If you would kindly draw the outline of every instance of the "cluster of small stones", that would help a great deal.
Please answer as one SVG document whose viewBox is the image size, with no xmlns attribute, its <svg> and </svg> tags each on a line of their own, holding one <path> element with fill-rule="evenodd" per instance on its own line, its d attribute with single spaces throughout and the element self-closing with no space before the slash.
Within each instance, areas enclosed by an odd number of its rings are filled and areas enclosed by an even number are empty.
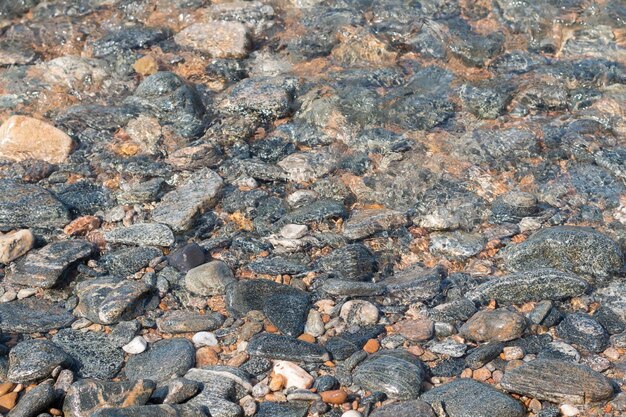
<svg viewBox="0 0 626 417">
<path fill-rule="evenodd" d="M 626 8 L 621 0 L 518 1 L 203 0 L 0 0 L 0 414 L 9 417 L 495 417 L 620 416 L 626 415 L 626 183 Z"/>
</svg>

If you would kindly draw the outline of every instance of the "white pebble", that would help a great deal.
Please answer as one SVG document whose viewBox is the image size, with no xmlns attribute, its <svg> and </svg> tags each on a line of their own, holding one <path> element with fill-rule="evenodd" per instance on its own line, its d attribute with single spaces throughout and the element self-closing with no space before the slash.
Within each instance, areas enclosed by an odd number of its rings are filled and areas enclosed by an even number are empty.
<svg viewBox="0 0 626 417">
<path fill-rule="evenodd" d="M 284 226 L 280 231 L 280 235 L 285 238 L 290 239 L 297 239 L 301 238 L 307 234 L 309 228 L 305 225 L 292 224 L 288 224 Z"/>
<path fill-rule="evenodd" d="M 17 298 L 21 300 L 22 299 L 28 298 L 36 294 L 37 290 L 36 288 L 26 288 L 19 290 L 17 294 Z"/>
<path fill-rule="evenodd" d="M 141 336 L 137 336 L 127 344 L 122 347 L 124 351 L 130 354 L 137 354 L 141 353 L 145 351 L 147 347 L 147 343 L 145 339 Z"/>
<path fill-rule="evenodd" d="M 362 414 L 359 412 L 355 410 L 351 410 L 344 412 L 342 415 L 342 417 L 362 417 Z"/>
<path fill-rule="evenodd" d="M 580 410 L 577 408 L 573 406 L 568 404 L 563 404 L 560 408 L 562 414 L 566 417 L 576 416 L 576 415 L 580 414 Z"/>
<path fill-rule="evenodd" d="M 0 302 L 4 303 L 5 302 L 9 302 L 15 300 L 17 297 L 17 293 L 14 291 L 9 290 L 0 297 Z"/>
<path fill-rule="evenodd" d="M 203 331 L 197 333 L 192 337 L 192 341 L 196 348 L 207 346 L 216 346 L 218 343 L 216 336 L 212 333 Z"/>
</svg>

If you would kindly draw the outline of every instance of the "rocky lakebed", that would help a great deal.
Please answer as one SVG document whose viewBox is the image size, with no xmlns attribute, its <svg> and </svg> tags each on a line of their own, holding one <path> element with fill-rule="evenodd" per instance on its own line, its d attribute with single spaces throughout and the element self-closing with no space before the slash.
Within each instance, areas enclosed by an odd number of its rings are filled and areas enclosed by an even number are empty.
<svg viewBox="0 0 626 417">
<path fill-rule="evenodd" d="M 0 417 L 593 417 L 626 416 L 626 4 L 621 0 L 0 0 Z"/>
</svg>

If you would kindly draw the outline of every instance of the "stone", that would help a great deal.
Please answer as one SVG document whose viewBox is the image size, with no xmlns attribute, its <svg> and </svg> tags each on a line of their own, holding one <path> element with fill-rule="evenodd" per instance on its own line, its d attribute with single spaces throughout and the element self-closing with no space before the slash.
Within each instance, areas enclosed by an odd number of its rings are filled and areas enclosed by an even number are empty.
<svg viewBox="0 0 626 417">
<path fill-rule="evenodd" d="M 104 333 L 88 332 L 77 331 L 69 329 L 63 329 L 53 336 L 52 341 L 72 357 L 74 365 L 72 368 L 78 377 L 83 378 L 109 379 L 115 377 L 118 373 L 122 366 L 124 358 L 124 354 L 122 350 L 112 344 Z"/>
<path fill-rule="evenodd" d="M 172 376 L 182 376 L 195 365 L 195 350 L 192 343 L 189 340 L 180 338 L 173 339 L 165 339 L 152 344 L 148 350 L 140 354 L 131 356 L 128 360 L 124 371 L 127 378 L 131 380 L 135 379 L 148 379 L 156 381 L 163 381 L 168 379 Z"/>
<path fill-rule="evenodd" d="M 0 230 L 5 231 L 18 228 L 49 229 L 61 228 L 71 221 L 68 209 L 49 191 L 36 185 L 23 183 L 11 180 L 0 180 Z"/>
<path fill-rule="evenodd" d="M 250 340 L 247 347 L 247 352 L 251 355 L 255 355 L 271 359 L 282 360 L 297 362 L 324 362 L 329 360 L 330 356 L 326 350 L 322 346 L 302 341 L 293 337 L 267 333 L 261 333 Z"/>
<path fill-rule="evenodd" d="M 459 358 L 465 355 L 465 351 L 467 350 L 467 345 L 458 342 L 453 339 L 449 338 L 438 342 L 432 341 L 429 343 L 428 348 L 430 352 L 448 356 L 454 358 Z"/>
<path fill-rule="evenodd" d="M 249 379 L 248 374 L 236 368 L 225 366 L 206 366 L 201 369 L 197 368 L 190 369 L 185 376 L 186 379 L 200 382 L 202 385 L 202 389 L 199 394 L 186 403 L 200 406 L 208 412 L 211 417 L 241 417 L 243 412 L 241 407 L 236 402 L 240 400 L 251 392 L 252 388 Z"/>
<path fill-rule="evenodd" d="M 305 417 L 309 408 L 308 403 L 299 401 L 293 401 L 295 402 L 282 404 L 271 402 L 264 402 L 260 403 L 256 414 L 254 415 L 257 417 Z"/>
<path fill-rule="evenodd" d="M 147 347 L 147 341 L 141 336 L 137 336 L 128 343 L 121 347 L 123 351 L 129 354 L 137 354 L 141 353 L 145 351 Z"/>
<path fill-rule="evenodd" d="M 196 348 L 207 346 L 218 346 L 218 341 L 214 333 L 204 331 L 200 331 L 195 334 L 192 338 L 193 343 Z"/>
<path fill-rule="evenodd" d="M 405 225 L 408 221 L 405 213 L 399 211 L 386 209 L 364 209 L 362 210 L 355 210 L 344 225 L 343 233 L 348 239 L 355 240 L 359 240 L 377 233 Z"/>
<path fill-rule="evenodd" d="M 522 417 L 526 415 L 525 409 L 522 404 L 509 396 L 497 390 L 491 386 L 471 379 L 458 379 L 437 387 L 423 394 L 421 399 L 435 407 L 437 403 L 441 403 L 449 417 L 488 417 L 492 416 L 507 417 Z"/>
<path fill-rule="evenodd" d="M 434 335 L 434 322 L 426 317 L 421 319 L 409 319 L 400 321 L 395 324 L 395 330 L 408 340 L 415 342 L 421 342 L 429 340 Z"/>
<path fill-rule="evenodd" d="M 381 295 L 385 294 L 386 289 L 383 283 L 364 282 L 346 281 L 342 279 L 329 278 L 329 279 L 324 280 L 320 289 L 324 293 L 333 296 L 362 297 Z"/>
<path fill-rule="evenodd" d="M 474 303 L 466 298 L 461 298 L 450 302 L 437 305 L 429 311 L 429 317 L 436 322 L 453 323 L 460 321 L 466 321 L 476 313 L 476 308 Z"/>
<path fill-rule="evenodd" d="M 512 191 L 499 196 L 494 202 L 492 208 L 492 218 L 497 222 L 518 222 L 525 218 L 536 214 L 538 210 L 537 205 L 537 197 L 530 193 L 516 191 Z"/>
<path fill-rule="evenodd" d="M 214 58 L 245 58 L 251 46 L 250 38 L 248 30 L 242 23 L 236 22 L 213 21 L 208 23 L 196 23 L 182 30 L 174 36 L 175 42 L 184 47 L 188 47 L 208 54 Z"/>
<path fill-rule="evenodd" d="M 611 382 L 603 375 L 590 369 L 586 366 L 557 360 L 546 360 L 538 359 L 506 372 L 501 382 L 502 388 L 508 391 L 539 399 L 556 403 L 586 404 L 610 399 L 614 394 Z"/>
<path fill-rule="evenodd" d="M 281 228 L 280 232 L 281 236 L 287 239 L 299 239 L 305 236 L 308 232 L 308 228 L 306 225 L 288 224 Z"/>
<path fill-rule="evenodd" d="M 285 379 L 285 388 L 294 387 L 300 389 L 309 389 L 313 384 L 314 378 L 303 369 L 294 363 L 293 362 L 277 360 L 278 361 L 274 361 L 273 371 L 275 375 L 282 375 Z"/>
<path fill-rule="evenodd" d="M 16 383 L 30 383 L 42 380 L 50 376 L 56 367 L 61 366 L 65 368 L 69 367 L 72 363 L 71 357 L 55 344 L 47 340 L 30 339 L 19 343 L 9 352 L 9 368 L 7 374 L 9 381 Z"/>
<path fill-rule="evenodd" d="M 346 402 L 348 396 L 345 390 L 338 389 L 338 390 L 325 391 L 320 393 L 321 399 L 323 402 L 336 405 L 340 405 Z"/>
<path fill-rule="evenodd" d="M 421 387 L 426 377 L 424 366 L 418 358 L 408 352 L 400 350 L 394 350 L 392 351 L 382 351 L 371 356 L 357 367 L 353 374 L 354 383 L 369 391 L 384 392 L 388 397 L 403 400 L 413 399 L 417 398 L 421 390 Z"/>
<path fill-rule="evenodd" d="M 325 325 L 322 318 L 321 314 L 315 309 L 311 309 L 308 314 L 306 323 L 305 324 L 304 332 L 314 337 L 318 337 L 324 334 L 325 330 Z"/>
<path fill-rule="evenodd" d="M 206 255 L 203 248 L 195 243 L 190 243 L 179 248 L 171 252 L 168 256 L 168 260 L 169 264 L 181 272 L 186 273 L 195 268 L 205 263 L 206 259 Z"/>
<path fill-rule="evenodd" d="M 104 233 L 104 238 L 108 243 L 133 245 L 142 246 L 158 246 L 169 247 L 173 245 L 175 241 L 174 235 L 167 225 L 155 223 L 139 223 L 126 227 L 113 229 Z"/>
<path fill-rule="evenodd" d="M 148 266 L 149 262 L 155 258 L 162 256 L 162 251 L 154 247 L 127 247 L 109 252 L 100 258 L 99 263 L 104 269 L 112 275 L 125 277 L 131 275 Z"/>
<path fill-rule="evenodd" d="M 335 274 L 339 278 L 349 281 L 364 281 L 368 280 L 376 269 L 376 260 L 372 252 L 364 245 L 360 243 L 355 243 L 344 246 L 319 259 L 316 263 L 322 271 Z"/>
<path fill-rule="evenodd" d="M 224 318 L 221 314 L 212 312 L 203 314 L 191 311 L 169 311 L 157 320 L 157 326 L 159 330 L 164 333 L 181 333 L 207 331 L 215 330 L 223 324 Z"/>
<path fill-rule="evenodd" d="M 69 327 L 75 318 L 71 313 L 56 303 L 46 300 L 31 297 L 21 300 L 0 303 L 0 330 L 5 333 L 38 333 Z"/>
<path fill-rule="evenodd" d="M 75 292 L 79 299 L 79 303 L 76 309 L 76 313 L 96 323 L 103 324 L 113 324 L 123 321 L 130 320 L 140 315 L 145 311 L 156 306 L 151 304 L 153 300 L 153 288 L 142 281 L 136 281 L 115 277 L 103 277 L 81 282 L 76 287 Z"/>
<path fill-rule="evenodd" d="M 435 233 L 430 235 L 430 250 L 433 254 L 456 260 L 464 260 L 476 255 L 482 251 L 485 245 L 485 238 L 479 235 L 462 232 L 454 232 L 452 233 Z"/>
<path fill-rule="evenodd" d="M 351 300 L 343 304 L 340 312 L 340 316 L 347 324 L 361 327 L 362 326 L 369 326 L 377 324 L 379 316 L 379 309 L 373 304 L 364 300 Z"/>
<path fill-rule="evenodd" d="M 507 275 L 503 277 L 494 278 L 479 286 L 465 295 L 471 300 L 486 303 L 493 299 L 500 305 L 522 304 L 531 301 L 554 300 L 561 300 L 582 295 L 588 290 L 589 286 L 587 282 L 576 275 L 571 273 L 548 268 L 540 268 Z"/>
<path fill-rule="evenodd" d="M 415 302 L 422 302 L 431 300 L 441 292 L 442 286 L 442 280 L 445 276 L 442 270 L 437 268 L 431 269 L 425 269 L 416 264 L 401 270 L 395 271 L 393 276 L 386 278 L 383 282 L 386 286 L 387 294 L 397 302 L 403 304 L 409 304 Z"/>
<path fill-rule="evenodd" d="M 34 247 L 35 238 L 31 230 L 26 229 L 15 231 L 0 235 L 0 263 L 7 264 L 24 255 Z"/>
<path fill-rule="evenodd" d="M 609 345 L 609 335 L 603 327 L 595 320 L 591 317 L 583 313 L 573 313 L 567 315 L 563 321 L 558 325 L 557 330 L 558 336 L 567 342 L 580 346 L 589 351 L 597 353 L 604 351 Z"/>
<path fill-rule="evenodd" d="M 96 57 L 106 57 L 129 50 L 133 50 L 146 48 L 172 36 L 170 32 L 167 28 L 151 27 L 140 25 L 128 25 L 109 32 L 102 37 L 93 42 L 93 55 Z"/>
<path fill-rule="evenodd" d="M 52 384 L 47 382 L 45 382 L 26 392 L 17 404 L 7 415 L 7 417 L 30 417 L 35 416 L 49 409 L 49 407 L 57 400 L 57 395 Z"/>
<path fill-rule="evenodd" d="M 437 417 L 429 404 L 421 400 L 410 400 L 408 401 L 402 401 L 382 406 L 383 407 L 376 408 L 370 417 L 397 417 L 401 416 L 424 417 Z"/>
<path fill-rule="evenodd" d="M 12 409 L 14 408 L 17 403 L 19 393 L 15 392 L 10 392 L 11 393 L 7 393 L 0 395 L 0 412 L 4 413 L 8 413 Z"/>
<path fill-rule="evenodd" d="M 31 117 L 15 115 L 8 118 L 0 127 L 0 157 L 8 158 L 14 161 L 21 161 L 27 159 L 39 159 L 53 164 L 57 164 L 65 162 L 72 150 L 73 144 L 72 140 L 66 133 L 46 122 Z"/>
<path fill-rule="evenodd" d="M 182 403 L 191 398 L 201 389 L 201 383 L 184 378 L 175 378 L 159 384 L 154 392 L 153 392 L 150 400 L 155 403 L 172 404 L 177 404 Z"/>
<path fill-rule="evenodd" d="M 63 277 L 63 275 L 70 266 L 90 256 L 93 250 L 93 245 L 87 241 L 77 240 L 68 240 L 51 243 L 40 249 L 30 253 L 15 263 L 11 265 L 7 278 L 8 282 L 15 284 L 26 286 L 33 286 L 43 288 L 51 288 L 57 285 Z"/>
<path fill-rule="evenodd" d="M 136 406 L 116 408 L 108 408 L 99 410 L 92 414 L 92 417 L 179 417 L 205 417 L 208 415 L 199 406 L 183 404 L 184 405 L 154 405 Z"/>
<path fill-rule="evenodd" d="M 527 326 L 525 318 L 517 313 L 506 309 L 497 309 L 495 310 L 487 310 L 479 311 L 462 326 L 460 330 L 460 334 L 467 339 L 478 342 L 489 342 L 508 341 L 520 338 Z"/>
<path fill-rule="evenodd" d="M 338 360 L 344 360 L 349 358 L 350 356 L 359 352 L 369 340 L 377 337 L 386 330 L 383 325 L 377 325 L 378 326 L 364 327 L 352 332 L 345 332 L 331 338 L 326 342 L 325 346 L 332 355 L 333 359 Z"/>
<path fill-rule="evenodd" d="M 222 178 L 214 172 L 208 169 L 203 169 L 193 174 L 182 183 L 179 187 L 163 196 L 152 213 L 152 220 L 168 225 L 175 231 L 184 231 L 190 228 L 196 217 L 215 204 L 223 183 Z"/>
<path fill-rule="evenodd" d="M 615 273 L 621 268 L 623 260 L 621 250 L 615 242 L 605 235 L 590 228 L 567 226 L 559 226 L 540 230 L 523 242 L 506 248 L 503 255 L 506 265 L 510 270 L 517 271 L 541 268 L 553 268 L 565 271 L 571 271 L 577 274 L 586 275 L 603 278 Z"/>
<path fill-rule="evenodd" d="M 230 268 L 222 261 L 216 260 L 198 266 L 188 271 L 185 277 L 185 287 L 192 292 L 204 296 L 220 295 L 224 293 L 228 284 L 236 281 Z"/>
<path fill-rule="evenodd" d="M 101 381 L 89 379 L 82 379 L 72 384 L 65 397 L 63 404 L 63 412 L 65 417 L 90 417 L 97 411 L 101 409 L 125 406 L 127 407 L 146 404 L 155 388 L 156 384 L 152 381 L 145 380 L 133 381 Z"/>
<path fill-rule="evenodd" d="M 134 321 L 123 321 L 118 323 L 112 330 L 109 334 L 109 338 L 112 344 L 118 347 L 121 347 L 127 344 L 135 337 L 136 333 L 140 330 L 141 326 L 138 322 L 133 320 Z"/>
</svg>

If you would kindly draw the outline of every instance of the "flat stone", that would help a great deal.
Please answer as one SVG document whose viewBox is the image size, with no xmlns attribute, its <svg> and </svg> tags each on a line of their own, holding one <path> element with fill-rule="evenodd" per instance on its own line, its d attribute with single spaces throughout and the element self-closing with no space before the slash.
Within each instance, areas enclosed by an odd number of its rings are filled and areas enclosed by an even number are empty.
<svg viewBox="0 0 626 417">
<path fill-rule="evenodd" d="M 344 225 L 343 233 L 348 239 L 357 240 L 365 238 L 379 232 L 391 229 L 396 227 L 405 225 L 407 221 L 407 217 L 405 213 L 399 211 L 386 209 L 364 209 L 360 210 L 355 210 Z"/>
<path fill-rule="evenodd" d="M 36 185 L 10 180 L 0 180 L 0 230 L 6 231 L 18 228 L 51 229 L 64 227 L 70 220 L 69 210 L 49 191 Z"/>
<path fill-rule="evenodd" d="M 504 309 L 498 309 L 494 310 L 484 310 L 478 312 L 463 325 L 460 330 L 460 334 L 467 339 L 478 342 L 486 342 L 509 341 L 519 338 L 523 333 L 527 326 L 525 318 L 516 312 Z"/>
<path fill-rule="evenodd" d="M 99 410 L 92 414 L 91 417 L 207 417 L 208 415 L 199 406 L 185 404 L 181 405 L 172 405 L 167 404 L 163 405 L 154 405 L 136 406 L 117 408 L 108 408 Z"/>
<path fill-rule="evenodd" d="M 434 335 L 434 322 L 426 317 L 421 319 L 409 319 L 400 321 L 394 325 L 396 331 L 409 340 L 416 342 L 429 340 Z"/>
<path fill-rule="evenodd" d="M 335 274 L 339 278 L 349 281 L 365 281 L 371 278 L 373 273 L 376 269 L 376 260 L 374 254 L 364 245 L 360 243 L 355 243 L 344 246 L 319 259 L 316 263 L 322 271 Z"/>
<path fill-rule="evenodd" d="M 324 362 L 330 359 L 328 352 L 320 345 L 310 343 L 288 336 L 266 333 L 261 333 L 250 340 L 247 347 L 248 354 L 264 357 L 271 359 L 282 360 L 297 362 Z"/>
<path fill-rule="evenodd" d="M 243 411 L 237 402 L 250 393 L 252 389 L 249 379 L 249 375 L 240 369 L 226 366 L 209 366 L 201 369 L 197 368 L 190 369 L 185 376 L 186 379 L 200 382 L 202 385 L 202 389 L 200 393 L 189 401 L 187 404 L 198 405 L 202 407 L 213 417 L 243 417 Z"/>
<path fill-rule="evenodd" d="M 8 282 L 25 286 L 31 286 L 43 288 L 51 288 L 58 284 L 66 270 L 75 263 L 90 256 L 93 250 L 93 245 L 87 241 L 79 240 L 68 240 L 51 243 L 39 250 L 29 253 L 26 257 L 11 265 L 7 278 Z"/>
<path fill-rule="evenodd" d="M 64 162 L 72 151 L 73 144 L 72 140 L 67 134 L 48 123 L 31 117 L 14 115 L 8 118 L 0 127 L 0 157 L 6 158 L 16 161 L 21 161 L 27 159 L 39 159 L 54 164 L 58 164 Z"/>
<path fill-rule="evenodd" d="M 103 324 L 113 324 L 123 320 L 130 320 L 138 316 L 151 307 L 157 307 L 150 304 L 153 300 L 153 289 L 144 282 L 115 277 L 103 277 L 81 282 L 76 287 L 75 292 L 79 299 L 79 303 L 76 309 L 76 313 L 96 323 Z"/>
<path fill-rule="evenodd" d="M 192 343 L 189 340 L 180 338 L 173 339 L 165 339 L 150 345 L 147 351 L 129 358 L 124 371 L 128 379 L 150 379 L 156 381 L 162 381 L 168 379 L 172 376 L 182 376 L 195 365 L 195 350 Z"/>
<path fill-rule="evenodd" d="M 114 407 L 143 405 L 147 403 L 156 386 L 155 382 L 146 380 L 132 381 L 102 381 L 83 379 L 72 384 L 67 393 L 63 405 L 63 412 L 65 417 L 90 417 L 97 411 L 101 409 Z"/>
<path fill-rule="evenodd" d="M 33 233 L 29 229 L 24 229 L 0 235 L 0 263 L 7 264 L 16 259 L 26 254 L 33 247 L 35 240 Z"/>
<path fill-rule="evenodd" d="M 567 342 L 580 346 L 591 352 L 599 353 L 605 350 L 609 345 L 609 335 L 603 327 L 595 320 L 591 317 L 583 313 L 573 313 L 567 315 L 563 321 L 558 325 L 557 330 L 558 336 Z"/>
<path fill-rule="evenodd" d="M 147 348 L 147 342 L 143 336 L 137 336 L 126 344 L 122 346 L 122 350 L 129 354 L 138 354 L 144 352 Z"/>
<path fill-rule="evenodd" d="M 130 226 L 113 229 L 104 233 L 104 238 L 108 243 L 133 245 L 142 246 L 158 246 L 169 247 L 173 245 L 175 241 L 174 234 L 167 225 L 156 223 L 138 223 Z"/>
<path fill-rule="evenodd" d="M 382 406 L 374 410 L 370 417 L 398 417 L 402 416 L 421 417 L 437 417 L 429 404 L 421 400 L 410 400 L 408 401 L 402 401 Z"/>
<path fill-rule="evenodd" d="M 590 228 L 567 226 L 559 226 L 540 230 L 532 235 L 528 240 L 516 245 L 511 245 L 504 250 L 503 255 L 507 267 L 512 271 L 530 270 L 541 268 L 553 268 L 565 271 L 571 271 L 578 274 L 605 277 L 617 272 L 622 266 L 622 254 L 618 244 L 605 235 Z"/>
<path fill-rule="evenodd" d="M 71 357 L 55 344 L 47 340 L 30 339 L 19 343 L 9 352 L 9 368 L 7 374 L 9 381 L 16 383 L 29 383 L 42 380 L 50 376 L 53 370 L 58 366 L 62 366 L 66 368 L 73 363 Z"/>
<path fill-rule="evenodd" d="M 610 399 L 614 393 L 613 387 L 609 379 L 586 366 L 557 360 L 538 359 L 506 372 L 501 382 L 502 388 L 510 392 L 518 393 L 529 397 L 557 403 L 586 404 Z"/>
<path fill-rule="evenodd" d="M 190 291 L 199 295 L 206 296 L 211 296 L 225 293 L 226 288 L 230 283 L 235 282 L 234 276 L 228 265 L 221 261 L 215 260 L 198 266 L 188 271 L 185 277 L 185 287 Z"/>
<path fill-rule="evenodd" d="M 433 254 L 456 260 L 464 260 L 480 253 L 483 249 L 485 245 L 485 238 L 480 235 L 463 232 L 453 232 L 451 233 L 435 233 L 430 235 L 430 250 Z"/>
<path fill-rule="evenodd" d="M 397 350 L 391 351 L 383 351 L 373 355 L 356 368 L 353 374 L 354 383 L 370 391 L 380 391 L 385 393 L 388 397 L 406 400 L 417 398 L 421 390 L 422 383 L 425 381 L 426 375 L 422 362 L 415 356 L 405 351 Z"/>
<path fill-rule="evenodd" d="M 212 21 L 208 23 L 196 23 L 182 30 L 173 37 L 176 43 L 184 47 L 192 48 L 199 51 L 208 53 L 215 58 L 246 58 L 251 45 L 249 34 L 246 26 L 238 22 Z"/>
<path fill-rule="evenodd" d="M 155 403 L 172 404 L 177 404 L 182 403 L 191 398 L 201 389 L 201 383 L 181 377 L 179 378 L 174 378 L 159 384 L 151 397 L 151 401 Z"/>
<path fill-rule="evenodd" d="M 7 417 L 31 417 L 39 415 L 39 413 L 45 412 L 57 399 L 57 394 L 52 384 L 47 382 L 39 385 L 29 391 L 27 391 L 17 404 L 7 415 Z"/>
<path fill-rule="evenodd" d="M 274 361 L 273 370 L 274 374 L 283 376 L 285 379 L 285 388 L 294 387 L 300 389 L 309 389 L 313 384 L 314 378 L 303 369 L 291 361 Z"/>
<path fill-rule="evenodd" d="M 181 333 L 207 331 L 215 330 L 221 326 L 224 321 L 224 317 L 220 314 L 211 312 L 204 314 L 197 313 L 192 311 L 169 311 L 157 320 L 157 326 L 159 330 L 164 333 Z"/>
<path fill-rule="evenodd" d="M 363 300 L 350 300 L 343 304 L 340 312 L 340 316 L 347 324 L 361 327 L 362 326 L 371 326 L 377 324 L 379 316 L 379 310 L 373 303 Z"/>
<path fill-rule="evenodd" d="M 325 345 L 326 349 L 331 353 L 334 360 L 343 360 L 347 359 L 352 355 L 358 352 L 363 352 L 362 349 L 369 340 L 377 337 L 385 331 L 385 327 L 381 325 L 364 327 L 352 332 L 344 332 L 329 339 Z"/>
<path fill-rule="evenodd" d="M 449 417 L 490 417 L 494 416 L 503 417 L 522 417 L 526 415 L 525 410 L 522 404 L 509 396 L 497 390 L 491 386 L 471 379 L 458 379 L 437 387 L 421 395 L 421 399 L 434 407 L 438 403 L 442 404 L 446 412 Z"/>
<path fill-rule="evenodd" d="M 529 301 L 560 300 L 582 295 L 586 292 L 589 286 L 587 282 L 576 275 L 571 273 L 548 268 L 543 268 L 511 274 L 503 277 L 495 277 L 466 294 L 466 298 L 486 304 L 490 300 L 496 300 L 499 305 L 522 304 Z"/>
<path fill-rule="evenodd" d="M 305 417 L 309 408 L 308 403 L 295 401 L 291 403 L 282 404 L 271 402 L 263 402 L 259 404 L 259 407 L 255 416 L 258 417 Z"/>
<path fill-rule="evenodd" d="M 99 261 L 106 271 L 113 275 L 124 277 L 135 273 L 147 266 L 151 260 L 162 255 L 162 251 L 154 247 L 126 247 L 108 253 L 101 257 Z"/>
<path fill-rule="evenodd" d="M 106 334 L 102 333 L 77 331 L 69 329 L 64 329 L 54 335 L 52 341 L 72 357 L 74 361 L 74 368 L 78 377 L 84 378 L 111 379 L 117 375 L 122 366 L 124 358 L 124 352 L 119 348 L 112 344 Z"/>
<path fill-rule="evenodd" d="M 18 300 L 4 303 L 0 303 L 0 329 L 5 333 L 25 333 L 46 332 L 70 326 L 75 319 L 71 313 L 56 303 L 46 300 L 31 297 L 22 300 Z"/>
<path fill-rule="evenodd" d="M 217 202 L 217 197 L 222 188 L 223 182 L 222 178 L 213 171 L 206 168 L 194 173 L 177 188 L 163 196 L 163 197 L 151 214 L 154 221 L 168 225 L 175 231 L 184 231 L 190 228 L 196 216 L 202 213 Z"/>
</svg>

